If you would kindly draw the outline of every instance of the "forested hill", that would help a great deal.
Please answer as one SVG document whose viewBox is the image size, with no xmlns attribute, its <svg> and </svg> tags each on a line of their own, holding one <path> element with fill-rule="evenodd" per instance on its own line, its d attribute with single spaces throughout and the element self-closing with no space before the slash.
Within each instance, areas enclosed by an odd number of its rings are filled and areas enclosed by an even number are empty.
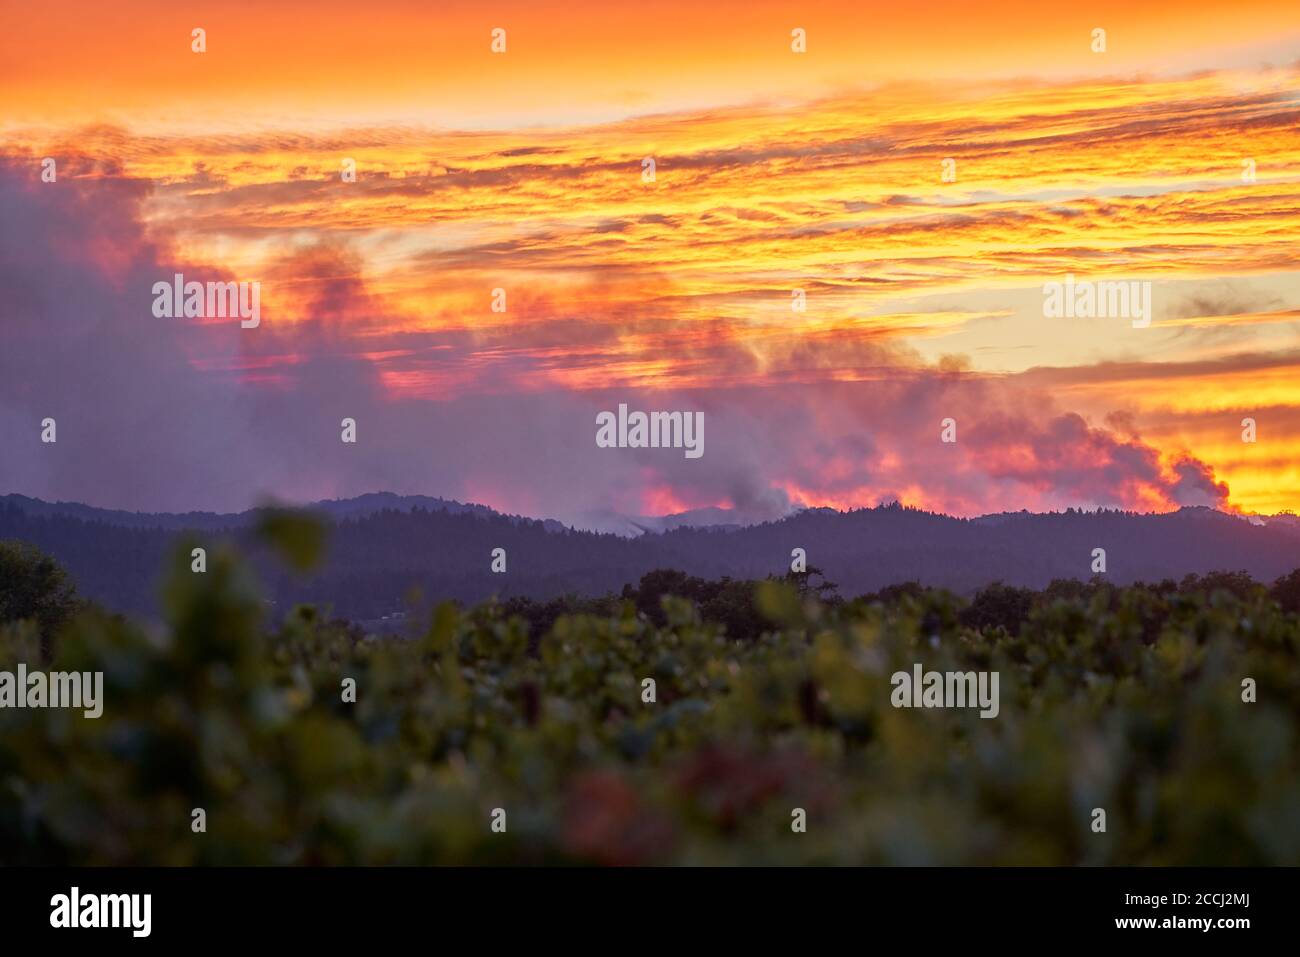
<svg viewBox="0 0 1300 957">
<path fill-rule="evenodd" d="M 1105 548 L 1107 578 L 1116 582 L 1152 581 L 1217 570 L 1244 570 L 1264 583 L 1300 566 L 1300 525 L 1280 519 L 1261 525 L 1204 508 L 1159 515 L 1118 512 L 1016 513 L 964 520 L 893 505 L 855 511 L 809 510 L 776 522 L 742 528 L 683 528 L 633 539 L 565 529 L 557 523 L 528 520 L 437 499 L 390 508 L 384 495 L 372 500 L 377 512 L 341 502 L 321 511 L 327 523 L 326 562 L 308 577 L 296 577 L 253 547 L 250 513 L 237 516 L 144 516 L 0 496 L 0 538 L 27 541 L 56 557 L 71 573 L 81 594 L 120 611 L 150 613 L 156 608 L 160 570 L 182 534 L 210 547 L 230 540 L 255 553 L 269 597 L 282 607 L 302 600 L 330 607 L 337 616 L 369 620 L 401 609 L 414 588 L 427 600 L 454 598 L 473 603 L 491 595 L 547 598 L 562 594 L 599 595 L 616 592 L 654 568 L 673 568 L 701 577 L 760 578 L 789 571 L 792 550 L 798 548 L 848 597 L 910 580 L 967 593 L 993 581 L 1039 588 L 1055 578 L 1091 578 L 1094 548 Z M 506 549 L 506 573 L 492 573 L 492 550 Z"/>
</svg>

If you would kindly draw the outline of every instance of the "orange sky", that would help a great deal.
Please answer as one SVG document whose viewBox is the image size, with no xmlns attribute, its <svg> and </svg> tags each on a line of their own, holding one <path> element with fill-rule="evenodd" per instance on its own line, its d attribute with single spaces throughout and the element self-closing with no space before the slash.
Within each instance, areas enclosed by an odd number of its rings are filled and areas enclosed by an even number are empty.
<svg viewBox="0 0 1300 957">
<path fill-rule="evenodd" d="M 364 361 L 391 402 L 626 389 L 715 396 L 899 382 L 962 380 L 990 408 L 1072 416 L 1157 456 L 1162 482 L 1117 485 L 1113 500 L 1136 507 L 1174 508 L 1177 464 L 1190 456 L 1231 489 L 1221 505 L 1268 512 L 1300 507 L 1300 242 L 1300 20 L 1289 3 L 1097 3 L 1066 13 L 1024 3 L 859 4 L 147 3 L 16 6 L 0 50 L 6 155 L 30 163 L 57 156 L 65 181 L 127 180 L 145 187 L 134 212 L 149 241 L 178 259 L 262 282 L 271 331 L 255 343 L 189 345 L 191 368 L 253 388 L 292 387 L 292 370 L 321 343 L 321 292 L 345 285 L 348 308 L 328 324 L 330 348 Z M 933 487 L 889 427 L 870 421 L 878 443 L 864 460 L 828 454 L 819 472 L 771 461 L 770 483 L 797 504 L 867 505 L 886 495 L 953 512 L 1108 502 L 1023 466 L 1011 428 L 964 466 L 981 475 L 977 491 Z M 1152 282 L 1156 316 L 1148 329 L 1122 321 L 1046 319 L 1042 285 L 1066 278 Z M 655 473 L 635 506 L 726 504 L 728 496 Z M 1242 443 L 1240 419 L 1259 418 L 1259 442 Z M 208 52 L 190 52 L 190 28 L 206 28 Z M 507 53 L 489 51 L 494 26 L 507 29 Z M 808 53 L 790 51 L 793 27 L 807 29 Z M 508 290 L 508 312 L 490 311 L 491 289 Z M 1092 28 L 1107 30 L 1106 53 L 1090 50 Z M 1043 448 L 1027 440 L 1024 455 L 1045 468 Z M 340 180 L 343 160 L 356 161 L 357 182 Z M 806 295 L 806 312 L 791 311 L 792 291 Z M 656 160 L 654 183 L 641 176 L 645 157 Z"/>
<path fill-rule="evenodd" d="M 135 0 L 123 3 L 9 4 L 0 77 L 11 122 L 121 121 L 144 125 L 183 124 L 200 127 L 310 117 L 313 123 L 372 121 L 380 118 L 456 127 L 605 119 L 642 112 L 728 104 L 759 98 L 805 98 L 885 82 L 1034 77 L 1096 76 L 1281 64 L 1294 61 L 1300 27 L 1293 2 L 1270 0 L 1234 5 L 1204 0 L 1098 0 L 1081 6 L 1007 0 L 866 4 L 852 0 L 795 3 L 766 0 L 568 3 L 396 0 L 358 4 L 349 0 L 228 0 L 222 3 Z M 209 47 L 201 58 L 190 52 L 190 30 L 205 28 Z M 507 30 L 507 55 L 490 53 L 490 31 L 497 26 Z M 795 27 L 807 31 L 807 54 L 790 56 L 790 33 Z M 1089 34 L 1097 27 L 1107 30 L 1107 52 L 1093 54 Z"/>
</svg>

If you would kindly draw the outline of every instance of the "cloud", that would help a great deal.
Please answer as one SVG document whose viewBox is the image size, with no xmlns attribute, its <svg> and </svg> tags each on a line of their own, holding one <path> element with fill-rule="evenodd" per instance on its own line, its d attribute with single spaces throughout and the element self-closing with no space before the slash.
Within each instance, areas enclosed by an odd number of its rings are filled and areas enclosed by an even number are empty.
<svg viewBox="0 0 1300 957">
<path fill-rule="evenodd" d="M 1207 317 L 1228 317 L 1265 312 L 1283 307 L 1284 303 L 1279 297 L 1253 290 L 1241 283 L 1223 280 L 1182 298 L 1169 307 L 1169 317 L 1176 319 L 1193 319 Z"/>
<path fill-rule="evenodd" d="M 267 494 L 301 500 L 385 489 L 479 500 L 506 510 L 565 518 L 603 507 L 636 515 L 662 502 L 685 508 L 726 504 L 753 518 L 777 517 L 793 505 L 868 505 L 889 497 L 956 513 L 1093 504 L 1156 509 L 1226 501 L 1228 489 L 1204 460 L 1140 437 L 1133 419 L 1087 420 L 1058 389 L 1106 382 L 1126 369 L 1149 380 L 1241 371 L 1249 361 L 1211 356 L 1193 364 L 1111 363 L 1009 376 L 981 375 L 967 357 L 923 362 L 912 341 L 946 329 L 961 312 L 890 312 L 890 297 L 942 291 L 959 303 L 962 282 L 1106 269 L 1254 271 L 1294 261 L 1294 242 L 1273 227 L 1288 215 L 1294 191 L 1279 185 L 1243 197 L 1163 183 L 1160 194 L 1030 198 L 1046 184 L 1007 153 L 1024 146 L 1063 176 L 1112 185 L 1131 173 L 1114 146 L 1142 135 L 1180 170 L 1194 166 L 1181 118 L 1202 103 L 1200 128 L 1233 129 L 1255 110 L 1283 116 L 1287 105 L 1249 97 L 1192 96 L 1161 108 L 1159 90 L 1139 89 L 1121 106 L 1045 112 L 1039 97 L 999 105 L 1003 113 L 974 126 L 958 106 L 919 126 L 915 104 L 886 103 L 870 138 L 854 131 L 864 98 L 835 101 L 797 119 L 757 107 L 583 129 L 464 135 L 388 129 L 313 137 L 282 133 L 137 142 L 100 129 L 108 162 L 72 158 L 57 184 L 39 183 L 33 156 L 12 157 L 0 167 L 0 209 L 5 215 L 0 275 L 12 313 L 0 333 L 0 484 L 7 490 L 142 509 L 241 508 Z M 178 271 L 191 278 L 262 281 L 263 327 L 152 318 L 149 288 Z M 706 456 L 690 461 L 675 450 L 596 449 L 595 415 L 624 401 L 633 408 L 705 412 Z M 651 191 L 639 179 L 640 134 L 661 138 L 661 182 Z M 936 160 L 955 149 L 963 192 L 940 193 Z M 337 180 L 337 155 L 356 152 L 361 178 L 349 186 Z M 510 288 L 509 314 L 491 314 L 487 292 L 499 283 Z M 798 317 L 788 307 L 792 288 L 807 291 L 814 308 Z M 59 444 L 39 444 L 39 421 L 58 417 Z M 357 419 L 358 445 L 339 442 L 341 418 Z M 938 440 L 943 418 L 958 419 L 958 443 Z M 1205 299 L 1181 307 L 1192 312 L 1232 304 Z M 918 164 L 929 164 L 937 182 L 918 186 Z"/>
</svg>

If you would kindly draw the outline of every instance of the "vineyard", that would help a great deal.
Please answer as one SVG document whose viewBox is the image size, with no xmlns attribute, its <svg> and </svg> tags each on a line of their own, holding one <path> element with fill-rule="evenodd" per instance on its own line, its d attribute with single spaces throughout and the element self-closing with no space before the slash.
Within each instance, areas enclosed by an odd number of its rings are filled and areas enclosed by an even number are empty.
<svg viewBox="0 0 1300 957">
<path fill-rule="evenodd" d="M 1287 596 L 1225 576 L 1230 587 L 1064 585 L 1046 593 L 987 590 L 974 601 L 912 586 L 844 602 L 796 579 L 723 584 L 720 594 L 749 596 L 754 607 L 719 616 L 717 602 L 664 594 L 650 608 L 622 596 L 541 618 L 491 602 L 467 610 L 443 603 L 404 637 L 373 638 L 306 605 L 271 617 L 247 563 L 232 551 L 213 553 L 199 575 L 181 547 L 169 573 L 162 626 L 141 625 L 88 606 L 49 627 L 38 614 L 0 624 L 0 666 L 104 673 L 102 718 L 67 709 L 0 709 L 0 862 L 11 864 L 970 864 L 1300 864 L 1300 617 Z M 971 709 L 893 707 L 891 674 L 925 670 L 998 673 L 1001 708 L 992 720 Z"/>
</svg>

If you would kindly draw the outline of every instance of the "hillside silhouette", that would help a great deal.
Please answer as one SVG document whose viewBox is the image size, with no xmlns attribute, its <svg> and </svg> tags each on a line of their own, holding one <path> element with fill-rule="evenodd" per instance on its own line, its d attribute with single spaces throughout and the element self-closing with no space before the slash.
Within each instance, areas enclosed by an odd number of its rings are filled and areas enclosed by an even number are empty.
<svg viewBox="0 0 1300 957">
<path fill-rule="evenodd" d="M 29 542 L 57 559 L 70 572 L 80 594 L 117 611 L 154 615 L 157 609 L 158 575 L 168 555 L 184 541 L 212 550 L 231 543 L 252 555 L 272 602 L 283 607 L 308 601 L 354 621 L 376 619 L 401 611 L 413 598 L 477 603 L 491 596 L 545 599 L 563 595 L 594 596 L 616 593 L 654 569 L 674 569 L 703 579 L 757 579 L 789 573 L 792 549 L 800 548 L 846 598 L 910 580 L 967 595 L 994 581 L 1041 589 L 1054 579 L 1090 579 L 1094 548 L 1106 549 L 1106 579 L 1118 584 L 1169 579 L 1227 569 L 1244 571 L 1266 583 L 1300 566 L 1300 527 L 1287 515 L 1262 523 L 1200 507 L 1164 514 L 1068 510 L 1057 514 L 1012 513 L 966 520 L 894 504 L 845 512 L 814 508 L 775 522 L 745 527 L 679 528 L 635 538 L 573 530 L 556 523 L 504 515 L 487 508 L 437 499 L 380 494 L 310 507 L 327 523 L 326 561 L 309 575 L 296 575 L 259 552 L 252 529 L 257 511 L 234 514 L 153 515 L 108 511 L 77 504 L 52 504 L 16 495 L 0 497 L 0 538 Z M 491 572 L 492 550 L 506 549 L 507 572 Z"/>
</svg>

